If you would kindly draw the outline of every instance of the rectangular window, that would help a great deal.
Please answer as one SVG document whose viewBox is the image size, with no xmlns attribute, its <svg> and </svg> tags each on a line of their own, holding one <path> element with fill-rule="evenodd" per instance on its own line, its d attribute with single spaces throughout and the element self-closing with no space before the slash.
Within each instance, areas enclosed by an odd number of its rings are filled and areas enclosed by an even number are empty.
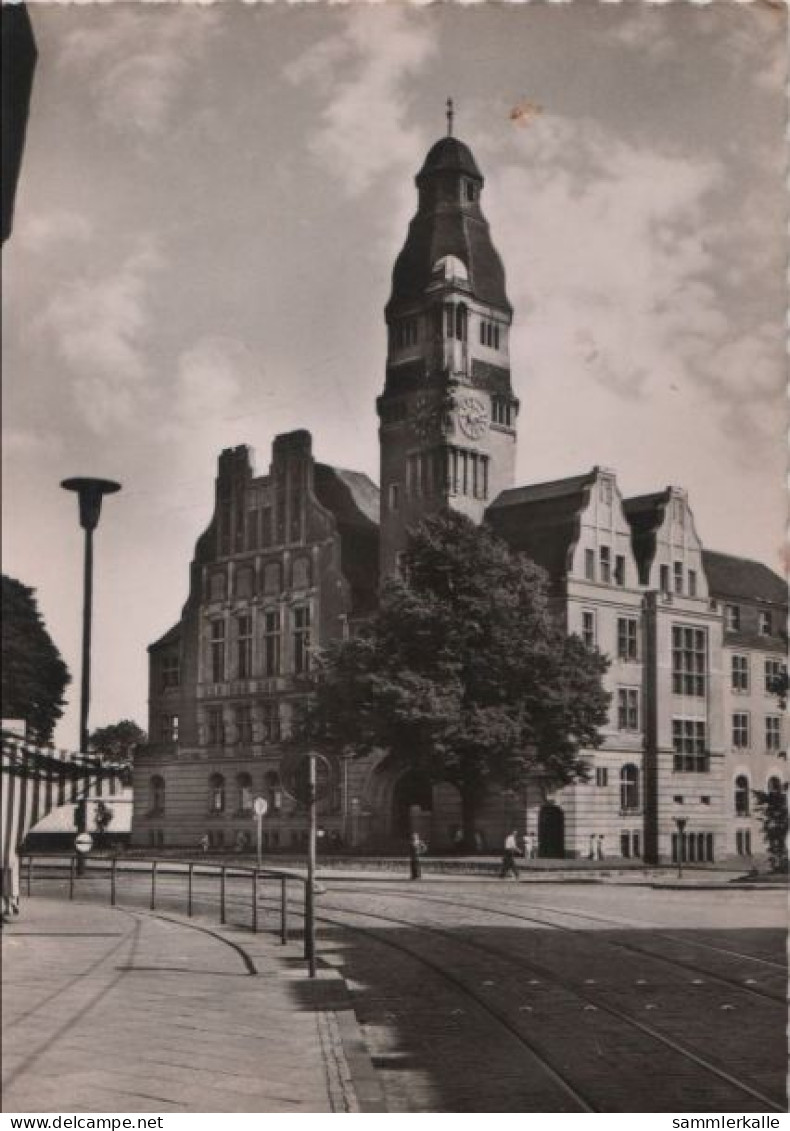
<svg viewBox="0 0 790 1131">
<path fill-rule="evenodd" d="M 225 742 L 225 735 L 222 708 L 210 708 L 207 712 L 207 741 L 210 746 L 222 746 Z"/>
<path fill-rule="evenodd" d="M 595 581 L 595 557 L 593 549 L 585 549 L 585 578 L 590 581 Z"/>
<path fill-rule="evenodd" d="M 732 604 L 727 604 L 725 607 L 725 626 L 727 631 L 736 632 L 740 630 L 741 619 L 740 616 L 740 607 Z"/>
<path fill-rule="evenodd" d="M 306 605 L 293 608 L 293 635 L 294 657 L 294 671 L 298 674 L 306 673 L 309 669 L 310 661 L 311 627 L 310 608 Z"/>
<path fill-rule="evenodd" d="M 659 587 L 662 593 L 669 593 L 669 567 L 665 564 L 661 564 L 659 572 L 660 576 Z"/>
<path fill-rule="evenodd" d="M 166 714 L 161 717 L 161 741 L 165 744 L 172 745 L 178 743 L 179 725 L 179 719 L 178 715 Z"/>
<path fill-rule="evenodd" d="M 237 733 L 237 741 L 241 744 L 247 745 L 251 744 L 253 739 L 251 707 L 246 704 L 236 707 L 235 718 Z"/>
<path fill-rule="evenodd" d="M 596 615 L 594 610 L 582 610 L 582 638 L 586 646 L 591 649 L 596 646 Z"/>
<path fill-rule="evenodd" d="M 778 694 L 777 690 L 785 670 L 784 665 L 780 660 L 765 660 L 764 677 L 764 689 L 767 694 Z"/>
<path fill-rule="evenodd" d="M 163 657 L 161 667 L 161 686 L 162 690 L 179 686 L 180 682 L 180 663 L 178 655 L 167 655 Z"/>
<path fill-rule="evenodd" d="M 695 570 L 688 570 L 688 595 L 691 597 L 697 597 L 697 574 Z"/>
<path fill-rule="evenodd" d="M 281 624 L 279 610 L 269 610 L 264 613 L 264 625 L 263 674 L 267 677 L 273 677 L 280 674 L 281 637 Z"/>
<path fill-rule="evenodd" d="M 736 831 L 736 850 L 738 855 L 745 856 L 751 856 L 751 831 L 748 829 L 740 829 Z"/>
<path fill-rule="evenodd" d="M 608 767 L 596 767 L 595 781 L 596 787 L 604 787 L 608 786 Z"/>
<path fill-rule="evenodd" d="M 631 688 L 619 688 L 617 694 L 618 718 L 618 729 L 622 731 L 638 731 L 640 726 L 639 715 L 639 690 Z"/>
<path fill-rule="evenodd" d="M 759 631 L 760 635 L 770 636 L 772 632 L 772 620 L 771 613 L 765 611 L 759 613 Z"/>
<path fill-rule="evenodd" d="M 252 617 L 247 615 L 237 617 L 237 679 L 249 679 L 252 675 Z"/>
<path fill-rule="evenodd" d="M 673 719 L 672 726 L 674 754 L 674 772 L 707 772 L 709 768 L 709 762 L 706 747 L 706 729 L 705 722 L 701 720 Z"/>
<path fill-rule="evenodd" d="M 638 661 L 638 621 L 634 618 L 619 617 L 617 621 L 617 641 L 618 659 L 626 661 Z"/>
<path fill-rule="evenodd" d="M 732 655 L 731 660 L 731 685 L 733 691 L 742 692 L 748 692 L 749 688 L 749 657 L 746 655 Z"/>
<path fill-rule="evenodd" d="M 614 576 L 615 584 L 621 587 L 625 586 L 625 559 L 624 555 L 616 555 L 615 559 Z"/>
<path fill-rule="evenodd" d="M 749 734 L 749 715 L 745 712 L 737 712 L 732 715 L 732 744 L 735 749 L 748 749 L 750 745 Z"/>
<path fill-rule="evenodd" d="M 224 620 L 213 620 L 210 627 L 210 665 L 212 682 L 217 683 L 224 681 L 225 677 L 225 625 Z"/>
<path fill-rule="evenodd" d="M 611 583 L 611 555 L 609 546 L 600 546 L 599 551 L 600 581 L 605 584 Z"/>
<path fill-rule="evenodd" d="M 778 716 L 766 716 L 765 721 L 765 749 L 770 752 L 778 751 L 781 747 L 781 718 Z"/>
<path fill-rule="evenodd" d="M 707 660 L 706 637 L 705 630 L 682 626 L 672 626 L 672 663 L 673 693 L 690 696 L 704 696 L 706 688 Z"/>
<path fill-rule="evenodd" d="M 262 705 L 262 718 L 263 740 L 268 743 L 279 742 L 281 735 L 279 702 L 276 700 L 265 700 Z"/>
<path fill-rule="evenodd" d="M 683 588 L 684 570 L 682 562 L 674 561 L 673 567 L 674 592 L 679 595 L 683 595 Z"/>
</svg>

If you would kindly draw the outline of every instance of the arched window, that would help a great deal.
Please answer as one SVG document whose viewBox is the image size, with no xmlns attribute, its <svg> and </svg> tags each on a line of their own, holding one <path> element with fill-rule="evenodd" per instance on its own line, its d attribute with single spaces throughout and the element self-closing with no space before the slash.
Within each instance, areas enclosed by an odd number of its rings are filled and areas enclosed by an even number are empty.
<svg viewBox="0 0 790 1131">
<path fill-rule="evenodd" d="M 734 794 L 734 803 L 736 816 L 749 816 L 749 781 L 747 775 L 740 775 L 735 779 Z"/>
<path fill-rule="evenodd" d="M 165 781 L 163 777 L 159 775 L 155 775 L 150 778 L 149 785 L 150 808 L 149 811 L 151 815 L 160 815 L 164 813 L 165 807 Z"/>
<path fill-rule="evenodd" d="M 282 790 L 279 775 L 274 771 L 268 771 L 264 776 L 264 783 L 270 812 L 275 812 L 280 810 L 282 805 Z"/>
<path fill-rule="evenodd" d="M 248 773 L 241 773 L 237 776 L 238 800 L 238 812 L 243 815 L 248 815 L 252 810 L 253 799 L 252 778 Z"/>
<path fill-rule="evenodd" d="M 782 791 L 782 784 L 781 779 L 775 776 L 771 776 L 767 782 L 767 790 L 769 793 L 780 792 Z"/>
<path fill-rule="evenodd" d="M 213 814 L 219 814 L 225 811 L 225 780 L 222 774 L 215 773 L 210 776 L 209 783 L 209 812 Z"/>
<path fill-rule="evenodd" d="M 622 767 L 620 775 L 620 806 L 623 811 L 639 809 L 639 771 L 637 766 L 633 764 L 627 764 Z"/>
</svg>

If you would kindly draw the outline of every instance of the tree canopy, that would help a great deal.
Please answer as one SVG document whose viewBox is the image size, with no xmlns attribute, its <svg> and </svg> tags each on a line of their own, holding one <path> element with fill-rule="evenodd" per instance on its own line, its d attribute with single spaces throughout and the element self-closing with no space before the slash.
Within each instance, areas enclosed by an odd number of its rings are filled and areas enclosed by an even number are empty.
<svg viewBox="0 0 790 1131">
<path fill-rule="evenodd" d="M 550 610 L 547 574 L 525 556 L 510 551 L 491 531 L 451 511 L 427 518 L 411 532 L 401 575 L 384 583 L 377 613 L 359 634 L 334 645 L 319 658 L 314 706 L 306 717 L 302 735 L 320 747 L 363 754 L 381 748 L 405 767 L 413 768 L 434 782 L 449 781 L 460 790 L 465 838 L 471 837 L 475 811 L 489 783 L 518 788 L 531 775 L 538 775 L 550 789 L 587 775 L 582 749 L 599 747 L 610 697 L 600 683 L 608 661 L 576 636 L 568 635 Z"/>
<path fill-rule="evenodd" d="M 71 680 L 68 669 L 46 628 L 38 608 L 34 590 L 13 578 L 2 574 L 2 712 L 4 718 L 24 719 L 31 733 L 42 743 L 51 742 L 56 722 L 63 714 L 65 688 Z"/>
<path fill-rule="evenodd" d="M 148 740 L 146 732 L 132 720 L 125 719 L 95 730 L 89 735 L 89 746 L 91 751 L 100 754 L 109 759 L 121 762 L 131 762 L 137 749 L 146 745 Z"/>
<path fill-rule="evenodd" d="M 765 791 L 753 790 L 756 811 L 762 822 L 762 830 L 767 852 L 772 870 L 776 872 L 788 872 L 788 847 L 787 840 L 790 829 L 790 821 L 788 815 L 788 787 L 786 782 L 781 788 L 773 788 Z"/>
</svg>

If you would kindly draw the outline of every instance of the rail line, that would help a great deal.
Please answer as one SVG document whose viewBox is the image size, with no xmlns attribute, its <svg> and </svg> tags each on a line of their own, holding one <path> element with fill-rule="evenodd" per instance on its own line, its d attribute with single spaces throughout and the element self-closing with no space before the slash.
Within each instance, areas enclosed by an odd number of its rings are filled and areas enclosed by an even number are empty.
<svg viewBox="0 0 790 1131">
<path fill-rule="evenodd" d="M 581 1001 L 617 1019 L 621 1024 L 634 1029 L 724 1082 L 739 1092 L 748 1095 L 773 1111 L 784 1112 L 786 1108 L 764 1093 L 644 1022 L 638 1020 L 617 1007 L 589 993 L 573 979 L 560 977 L 553 971 L 529 959 L 518 958 L 505 950 L 470 939 L 460 939 L 450 931 L 443 928 L 404 922 L 402 918 L 345 907 L 340 907 L 322 902 L 316 917 L 319 921 L 367 935 L 409 954 L 419 961 L 437 970 L 478 1002 L 480 997 L 462 981 L 403 943 L 380 935 L 372 928 L 363 927 L 332 916 L 326 912 L 365 918 L 438 936 L 451 941 L 453 945 L 465 947 L 505 962 L 523 973 L 525 969 L 539 975 L 546 981 L 572 994 Z M 526 1044 L 523 1034 L 483 998 L 488 1013 L 492 1013 Z M 547 1060 L 530 1041 L 527 1046 L 542 1060 Z M 585 1101 L 588 1105 L 585 1110 L 600 1110 Z M 567 1087 L 577 1090 L 562 1077 Z M 556 1068 L 547 1061 L 554 1073 Z"/>
<path fill-rule="evenodd" d="M 786 997 L 761 988 L 745 984 L 692 963 L 652 952 L 626 942 L 600 937 L 595 934 L 584 935 L 593 939 L 598 945 L 623 950 L 657 962 L 693 973 L 703 974 L 711 981 L 717 982 L 739 992 L 768 1001 L 785 1008 Z M 543 919 L 536 915 L 508 910 L 489 904 L 474 904 L 464 900 L 463 909 L 482 912 L 517 921 L 532 922 L 575 935 L 582 934 L 581 929 Z M 367 892 L 374 891 L 378 894 L 385 894 L 410 901 L 458 907 L 457 901 L 421 892 L 393 892 L 378 888 L 365 888 Z M 655 937 L 669 939 L 685 946 L 686 940 L 676 939 L 668 935 L 657 933 Z M 578 918 L 586 917 L 580 913 L 562 912 L 562 914 L 577 914 Z M 346 889 L 334 888 L 332 890 L 349 894 Z M 601 916 L 594 916 L 595 921 L 606 922 Z M 735 956 L 736 952 L 726 951 L 722 952 Z"/>
</svg>

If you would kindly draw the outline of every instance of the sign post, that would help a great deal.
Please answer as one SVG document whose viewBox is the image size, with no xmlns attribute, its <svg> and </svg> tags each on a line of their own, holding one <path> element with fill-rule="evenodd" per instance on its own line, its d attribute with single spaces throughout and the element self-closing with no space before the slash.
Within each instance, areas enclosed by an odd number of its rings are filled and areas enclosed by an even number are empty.
<svg viewBox="0 0 790 1131">
<path fill-rule="evenodd" d="M 266 814 L 268 810 L 268 802 L 263 796 L 256 796 L 253 802 L 253 810 L 256 821 L 257 851 L 257 866 L 259 870 L 262 866 L 262 826 L 263 818 Z"/>
</svg>

